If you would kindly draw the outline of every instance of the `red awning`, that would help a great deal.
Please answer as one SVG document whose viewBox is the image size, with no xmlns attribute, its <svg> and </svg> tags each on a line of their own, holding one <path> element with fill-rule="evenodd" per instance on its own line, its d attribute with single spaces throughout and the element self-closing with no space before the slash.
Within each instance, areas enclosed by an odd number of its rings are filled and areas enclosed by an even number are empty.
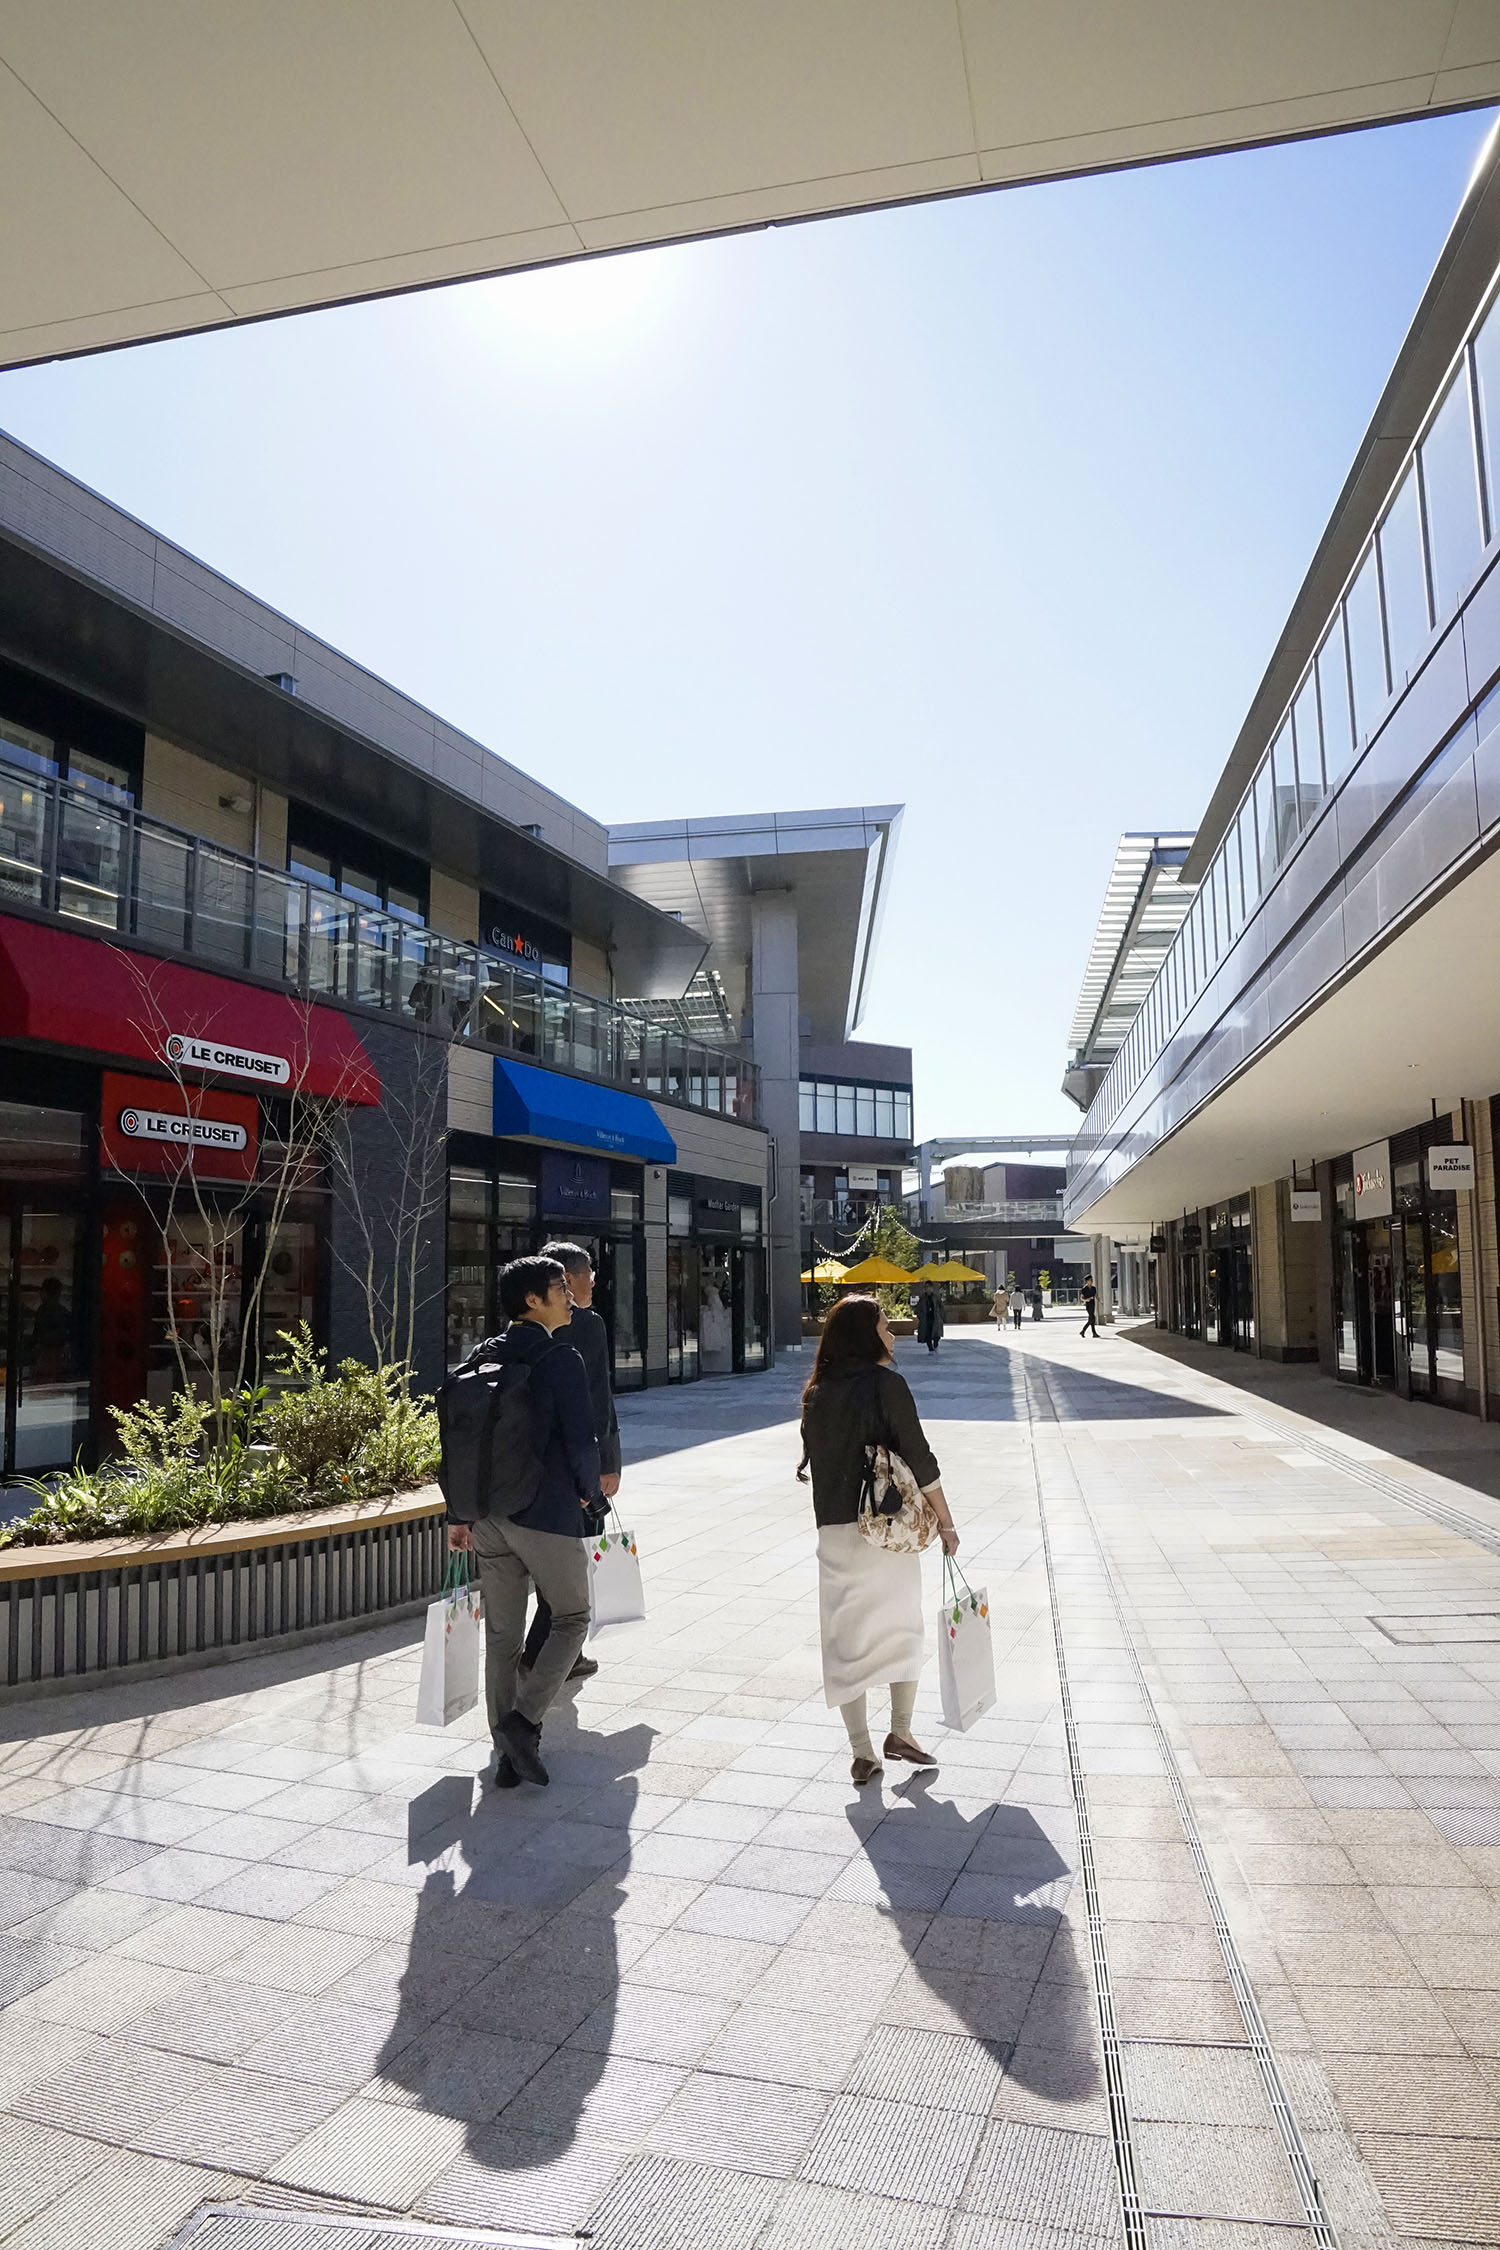
<svg viewBox="0 0 1500 2250">
<path fill-rule="evenodd" d="M 255 1082 L 270 1091 L 288 1088 L 370 1107 L 380 1103 L 380 1079 L 353 1025 L 339 1010 L 128 950 L 112 941 L 0 915 L 0 1034 L 227 1080 L 240 1088 Z M 180 1043 L 169 1062 L 165 1050 L 168 1039 Z"/>
</svg>

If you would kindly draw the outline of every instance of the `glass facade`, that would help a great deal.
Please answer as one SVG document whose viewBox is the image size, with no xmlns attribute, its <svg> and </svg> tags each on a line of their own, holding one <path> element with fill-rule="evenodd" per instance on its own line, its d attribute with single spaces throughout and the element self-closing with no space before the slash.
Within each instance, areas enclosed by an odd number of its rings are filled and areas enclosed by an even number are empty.
<svg viewBox="0 0 1500 2250">
<path fill-rule="evenodd" d="M 1452 1139 L 1449 1123 L 1443 1119 L 1406 1132 L 1390 1142 L 1391 1215 L 1362 1220 L 1357 1218 L 1351 1158 L 1343 1158 L 1334 1169 L 1333 1323 L 1336 1373 L 1343 1379 L 1392 1389 L 1402 1395 L 1453 1405 L 1465 1404 L 1463 1301 L 1457 1196 L 1452 1189 L 1432 1186 L 1427 1176 L 1428 1152 Z"/>
<path fill-rule="evenodd" d="M 801 1131 L 861 1139 L 891 1139 L 910 1142 L 912 1132 L 912 1098 L 910 1086 L 868 1085 L 818 1079 L 802 1079 L 799 1086 Z"/>
<path fill-rule="evenodd" d="M 1206 985 L 1285 859 L 1424 657 L 1433 631 L 1451 617 L 1493 547 L 1500 507 L 1500 302 L 1493 301 L 1448 376 L 1387 504 L 1202 881 L 1199 896 L 1164 957 L 1157 976 L 1088 1113 L 1091 1128 L 1103 1132 L 1146 1075 Z"/>
</svg>

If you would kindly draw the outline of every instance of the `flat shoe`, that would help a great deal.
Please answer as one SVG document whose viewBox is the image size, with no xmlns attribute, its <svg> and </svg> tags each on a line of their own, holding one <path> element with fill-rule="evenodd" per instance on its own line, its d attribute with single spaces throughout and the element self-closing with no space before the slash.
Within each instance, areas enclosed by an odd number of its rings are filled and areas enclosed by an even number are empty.
<svg viewBox="0 0 1500 2250">
<path fill-rule="evenodd" d="M 890 1732 L 883 1746 L 885 1758 L 903 1761 L 922 1767 L 936 1767 L 938 1763 L 936 1758 L 911 1741 Z"/>
<path fill-rule="evenodd" d="M 883 1773 L 883 1766 L 875 1760 L 856 1757 L 851 1765 L 851 1777 L 856 1786 L 863 1787 L 880 1778 Z"/>
<path fill-rule="evenodd" d="M 587 1679 L 596 1675 L 599 1670 L 598 1661 L 580 1654 L 566 1677 L 570 1681 Z"/>
<path fill-rule="evenodd" d="M 520 1786 L 520 1776 L 516 1771 L 508 1753 L 499 1756 L 492 1783 L 497 1789 L 506 1790 Z"/>
</svg>

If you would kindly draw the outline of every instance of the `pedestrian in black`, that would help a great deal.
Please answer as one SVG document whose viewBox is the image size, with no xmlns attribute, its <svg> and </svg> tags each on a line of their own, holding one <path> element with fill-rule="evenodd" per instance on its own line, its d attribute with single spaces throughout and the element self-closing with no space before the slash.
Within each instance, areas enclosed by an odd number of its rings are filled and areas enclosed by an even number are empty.
<svg viewBox="0 0 1500 2250">
<path fill-rule="evenodd" d="M 944 1331 L 944 1320 L 942 1302 L 934 1285 L 930 1282 L 922 1285 L 918 1294 L 916 1317 L 917 1336 L 926 1346 L 930 1353 L 936 1353 Z"/>
<path fill-rule="evenodd" d="M 572 1312 L 567 1328 L 559 1332 L 581 1357 L 587 1376 L 601 1466 L 600 1488 L 604 1499 L 613 1499 L 620 1487 L 621 1457 L 619 1430 L 612 1388 L 609 1339 L 605 1323 L 593 1306 L 595 1275 L 590 1255 L 581 1245 L 568 1241 L 553 1241 L 545 1244 L 540 1256 L 558 1261 L 565 1269 Z M 530 1671 L 548 1635 L 551 1619 L 547 1602 L 539 1590 L 535 1613 L 521 1660 L 522 1673 Z M 569 1681 L 593 1677 L 599 1669 L 597 1661 L 580 1652 L 567 1677 Z"/>
<path fill-rule="evenodd" d="M 1097 1287 L 1091 1275 L 1083 1284 L 1081 1292 L 1081 1300 L 1085 1309 L 1085 1318 L 1080 1333 L 1084 1335 L 1092 1334 L 1097 1338 L 1099 1334 L 1097 1323 Z"/>
<path fill-rule="evenodd" d="M 523 1780 L 544 1786 L 549 1778 L 539 1750 L 542 1722 L 582 1648 L 591 1618 L 585 1540 L 589 1514 L 602 1506 L 599 1452 L 585 1366 L 565 1335 L 572 1311 L 564 1268 L 555 1260 L 533 1256 L 508 1263 L 499 1276 L 500 1304 L 510 1323 L 490 1354 L 502 1367 L 518 1364 L 528 1369 L 531 1431 L 527 1469 L 536 1479 L 532 1498 L 513 1515 L 485 1514 L 472 1523 L 449 1520 L 448 1546 L 476 1557 L 486 1625 L 486 1704 L 497 1755 L 496 1785 L 508 1788 Z M 528 1591 L 532 1583 L 550 1606 L 550 1632 L 530 1672 L 520 1670 Z M 491 1475 L 503 1488 L 504 1464 L 496 1461 Z"/>
</svg>

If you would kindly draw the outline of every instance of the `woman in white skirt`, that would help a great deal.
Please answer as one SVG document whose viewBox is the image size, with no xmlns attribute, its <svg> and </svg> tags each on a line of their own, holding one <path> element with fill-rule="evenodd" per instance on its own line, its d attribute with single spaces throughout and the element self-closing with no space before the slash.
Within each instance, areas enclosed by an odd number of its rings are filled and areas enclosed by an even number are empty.
<svg viewBox="0 0 1500 2250">
<path fill-rule="evenodd" d="M 911 1739 L 912 1714 L 924 1650 L 920 1557 L 891 1551 L 864 1537 L 856 1527 L 867 1443 L 883 1443 L 904 1459 L 938 1513 L 943 1548 L 952 1555 L 960 1544 L 941 1488 L 939 1466 L 923 1432 L 910 1389 L 891 1364 L 895 1344 L 882 1308 L 872 1297 L 845 1297 L 827 1315 L 812 1373 L 803 1395 L 801 1481 L 811 1475 L 818 1540 L 821 1642 L 826 1701 L 841 1711 L 851 1743 L 853 1781 L 863 1787 L 884 1772 L 869 1733 L 867 1694 L 874 1687 L 888 1687 L 891 1716 L 883 1757 L 929 1767 L 937 1762 Z"/>
</svg>

